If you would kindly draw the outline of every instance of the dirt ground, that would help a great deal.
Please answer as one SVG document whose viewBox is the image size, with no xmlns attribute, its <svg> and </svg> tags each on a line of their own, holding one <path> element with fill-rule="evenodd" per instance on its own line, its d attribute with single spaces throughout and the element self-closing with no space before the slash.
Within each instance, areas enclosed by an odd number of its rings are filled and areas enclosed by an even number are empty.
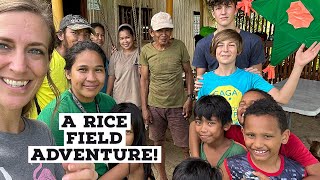
<svg viewBox="0 0 320 180">
<path fill-rule="evenodd" d="M 310 117 L 297 114 L 293 113 L 290 114 L 291 120 L 291 131 L 297 135 L 302 141 L 306 146 L 309 150 L 309 145 L 306 140 L 307 137 L 311 140 L 315 140 L 320 141 L 320 114 L 315 117 Z M 183 155 L 179 148 L 173 145 L 173 142 L 170 134 L 168 131 L 167 135 L 166 144 L 166 170 L 168 177 L 168 179 L 171 179 L 175 166 L 180 163 L 183 159 Z M 156 171 L 154 167 L 153 166 L 153 171 L 155 175 L 156 179 L 159 179 Z"/>
</svg>

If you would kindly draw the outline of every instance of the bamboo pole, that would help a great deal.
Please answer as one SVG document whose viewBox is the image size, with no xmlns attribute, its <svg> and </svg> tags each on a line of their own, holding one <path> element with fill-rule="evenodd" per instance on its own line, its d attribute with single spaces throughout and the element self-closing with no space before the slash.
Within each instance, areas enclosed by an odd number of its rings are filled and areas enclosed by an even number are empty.
<svg viewBox="0 0 320 180">
<path fill-rule="evenodd" d="M 203 23 L 204 19 L 203 21 L 204 14 L 203 16 L 204 9 L 202 8 L 204 8 L 203 3 L 204 3 L 203 0 L 199 0 L 200 6 L 200 27 L 203 27 Z"/>
<path fill-rule="evenodd" d="M 172 17 L 173 15 L 173 0 L 166 0 L 166 12 L 169 13 Z"/>
<path fill-rule="evenodd" d="M 62 0 L 51 0 L 52 8 L 53 17 L 54 25 L 57 32 L 59 30 L 59 26 L 60 22 L 64 15 L 63 14 L 63 4 Z"/>
</svg>

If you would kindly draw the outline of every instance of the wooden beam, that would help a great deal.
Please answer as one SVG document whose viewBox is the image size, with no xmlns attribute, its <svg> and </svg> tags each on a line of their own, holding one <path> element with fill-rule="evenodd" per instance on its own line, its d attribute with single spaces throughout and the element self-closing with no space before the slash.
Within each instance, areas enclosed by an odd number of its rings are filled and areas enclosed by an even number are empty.
<svg viewBox="0 0 320 180">
<path fill-rule="evenodd" d="M 166 0 L 166 12 L 169 13 L 172 17 L 173 15 L 173 0 Z"/>
<path fill-rule="evenodd" d="M 88 20 L 87 9 L 87 0 L 81 0 L 80 7 L 80 15 L 84 18 Z"/>
<path fill-rule="evenodd" d="M 51 0 L 52 7 L 53 19 L 56 31 L 60 30 L 59 29 L 60 22 L 64 15 L 63 12 L 63 4 L 62 0 Z"/>
<path fill-rule="evenodd" d="M 203 0 L 199 0 L 200 8 L 200 28 L 203 27 L 203 20 L 204 14 L 203 16 L 204 9 L 204 5 L 203 7 L 204 1 Z"/>
</svg>

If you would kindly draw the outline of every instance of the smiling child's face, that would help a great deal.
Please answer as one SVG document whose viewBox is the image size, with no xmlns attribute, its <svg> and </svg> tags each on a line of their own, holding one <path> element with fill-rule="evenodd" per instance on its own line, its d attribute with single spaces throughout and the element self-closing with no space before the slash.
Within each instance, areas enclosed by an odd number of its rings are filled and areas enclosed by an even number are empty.
<svg viewBox="0 0 320 180">
<path fill-rule="evenodd" d="M 238 56 L 238 52 L 237 43 L 232 39 L 228 39 L 230 40 L 225 40 L 218 43 L 216 50 L 216 57 L 219 63 L 219 65 L 234 65 L 236 60 L 237 54 Z"/>
<path fill-rule="evenodd" d="M 224 138 L 224 132 L 228 130 L 230 127 L 230 123 L 227 124 L 223 126 L 222 125 L 221 121 L 216 117 L 212 116 L 210 120 L 207 119 L 203 117 L 201 119 L 198 117 L 196 117 L 195 121 L 196 127 L 196 131 L 198 135 L 202 142 L 209 144 L 213 143 L 219 139 Z"/>
<path fill-rule="evenodd" d="M 253 91 L 249 91 L 251 92 L 246 92 L 243 96 L 239 104 L 239 106 L 237 112 L 238 120 L 241 125 L 242 125 L 244 120 L 244 116 L 243 116 L 247 108 L 255 102 L 256 101 L 265 98 L 261 93 Z"/>
<path fill-rule="evenodd" d="M 279 156 L 279 152 L 281 145 L 286 143 L 289 137 L 290 131 L 286 130 L 282 133 L 277 119 L 275 117 L 268 115 L 248 115 L 245 120 L 243 129 L 243 133 L 246 146 L 251 156 L 251 158 L 255 165 L 259 167 L 259 165 L 264 164 L 270 164 L 279 162 L 278 160 Z"/>
</svg>

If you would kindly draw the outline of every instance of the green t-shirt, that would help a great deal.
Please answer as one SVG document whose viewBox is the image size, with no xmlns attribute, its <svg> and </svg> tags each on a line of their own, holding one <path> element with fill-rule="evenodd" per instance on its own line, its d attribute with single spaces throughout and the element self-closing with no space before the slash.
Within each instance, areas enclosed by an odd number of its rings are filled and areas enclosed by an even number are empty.
<svg viewBox="0 0 320 180">
<path fill-rule="evenodd" d="M 218 162 L 217 165 L 217 167 L 221 167 L 220 166 L 224 161 L 226 158 L 240 154 L 242 154 L 246 153 L 246 150 L 244 146 L 232 140 L 232 144 L 231 145 L 225 152 L 221 157 Z M 207 158 L 204 151 L 203 147 L 203 143 L 201 143 L 200 148 L 200 158 L 204 160 L 207 160 Z"/>
<path fill-rule="evenodd" d="M 63 92 L 60 97 L 61 101 L 56 114 L 55 115 L 53 119 L 51 119 L 55 106 L 56 102 L 56 99 L 52 101 L 42 110 L 37 119 L 46 123 L 51 130 L 53 134 L 57 146 L 63 146 L 64 144 L 64 137 L 63 130 L 59 130 L 59 113 L 81 113 L 80 109 L 78 107 L 74 102 L 71 93 L 68 91 Z M 96 97 L 96 99 L 99 105 L 100 112 L 103 113 L 108 113 L 113 108 L 116 103 L 113 98 L 108 95 L 104 93 L 99 93 Z M 82 105 L 88 113 L 96 113 L 96 107 L 95 102 L 91 102 L 89 103 L 81 103 Z M 99 177 L 104 174 L 108 170 L 106 165 L 102 163 L 97 163 L 99 164 L 95 164 L 95 169 L 99 175 Z"/>
<path fill-rule="evenodd" d="M 182 107 L 185 101 L 185 93 L 182 76 L 183 68 L 183 63 L 190 63 L 190 57 L 184 44 L 182 41 L 174 39 L 172 43 L 168 48 L 163 51 L 160 51 L 153 47 L 152 43 L 147 44 L 142 48 L 139 60 L 139 63 L 143 66 L 148 66 L 150 73 L 150 79 L 148 99 L 148 105 L 156 107 L 165 108 L 171 108 Z"/>
</svg>

